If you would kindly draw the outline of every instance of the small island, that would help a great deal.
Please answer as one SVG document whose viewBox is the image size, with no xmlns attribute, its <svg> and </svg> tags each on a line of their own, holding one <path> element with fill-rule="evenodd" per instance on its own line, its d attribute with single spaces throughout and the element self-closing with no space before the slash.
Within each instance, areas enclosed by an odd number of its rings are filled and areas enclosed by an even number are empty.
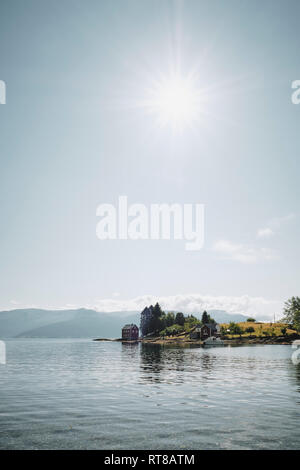
<svg viewBox="0 0 300 470">
<path fill-rule="evenodd" d="M 134 324 L 127 324 L 122 329 L 122 337 L 109 341 L 121 341 L 127 343 L 134 343 L 139 342 L 155 344 L 193 345 L 203 345 L 207 344 L 212 345 L 212 342 L 207 343 L 207 339 L 216 339 L 215 345 L 231 344 L 233 345 L 256 344 L 284 344 L 289 345 L 295 340 L 300 338 L 300 326 L 298 322 L 298 308 L 300 304 L 300 299 L 293 297 L 285 305 L 284 316 L 283 320 L 276 322 L 260 322 L 251 317 L 242 322 L 234 322 L 218 324 L 205 310 L 200 319 L 193 315 L 185 315 L 181 312 L 164 312 L 158 303 L 153 306 L 145 307 L 141 313 L 140 328 Z M 110 339 L 99 338 L 94 341 L 107 341 Z"/>
</svg>

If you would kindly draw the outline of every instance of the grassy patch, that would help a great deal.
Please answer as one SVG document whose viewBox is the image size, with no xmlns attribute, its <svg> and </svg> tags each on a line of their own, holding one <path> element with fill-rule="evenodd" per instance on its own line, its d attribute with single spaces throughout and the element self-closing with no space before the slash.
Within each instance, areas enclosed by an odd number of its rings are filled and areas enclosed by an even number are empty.
<svg viewBox="0 0 300 470">
<path fill-rule="evenodd" d="M 267 337 L 271 336 L 276 337 L 297 333 L 296 330 L 290 329 L 288 324 L 282 323 L 271 323 L 249 322 L 239 322 L 238 325 L 242 328 L 243 332 L 241 336 L 244 337 L 254 336 L 259 337 Z M 231 338 L 239 338 L 241 335 L 232 335 L 228 333 L 225 335 Z M 254 332 L 248 333 L 245 330 L 250 327 L 254 328 Z M 224 323 L 220 325 L 227 329 L 229 326 L 229 324 Z"/>
</svg>

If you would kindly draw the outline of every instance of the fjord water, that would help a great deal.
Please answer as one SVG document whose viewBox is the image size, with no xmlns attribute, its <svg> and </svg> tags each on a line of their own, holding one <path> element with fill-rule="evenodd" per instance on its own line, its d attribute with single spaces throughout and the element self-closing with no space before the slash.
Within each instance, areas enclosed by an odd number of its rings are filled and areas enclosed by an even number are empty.
<svg viewBox="0 0 300 470">
<path fill-rule="evenodd" d="M 0 367 L 0 449 L 128 449 L 300 449 L 300 365 L 294 365 L 291 360 L 292 347 L 283 345 L 230 347 L 204 349 L 200 347 L 186 348 L 143 344 L 131 345 L 114 342 L 94 342 L 90 340 L 20 339 L 7 341 L 7 364 Z"/>
</svg>

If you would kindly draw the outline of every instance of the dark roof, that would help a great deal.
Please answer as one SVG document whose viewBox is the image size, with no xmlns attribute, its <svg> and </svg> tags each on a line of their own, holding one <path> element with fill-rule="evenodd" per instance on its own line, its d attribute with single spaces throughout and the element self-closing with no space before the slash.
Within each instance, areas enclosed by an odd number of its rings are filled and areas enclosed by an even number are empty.
<svg viewBox="0 0 300 470">
<path fill-rule="evenodd" d="M 133 324 L 128 324 L 124 325 L 122 329 L 132 328 L 133 327 L 138 328 L 137 325 Z"/>
<path fill-rule="evenodd" d="M 213 323 L 206 323 L 202 326 L 205 326 L 211 329 L 211 330 L 216 329 L 216 327 L 217 325 Z"/>
</svg>

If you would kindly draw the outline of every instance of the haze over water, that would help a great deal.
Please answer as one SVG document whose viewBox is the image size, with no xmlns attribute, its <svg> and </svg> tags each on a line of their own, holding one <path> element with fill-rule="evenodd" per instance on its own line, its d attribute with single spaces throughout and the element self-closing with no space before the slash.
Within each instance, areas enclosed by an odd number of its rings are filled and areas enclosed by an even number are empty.
<svg viewBox="0 0 300 470">
<path fill-rule="evenodd" d="M 294 365 L 291 360 L 292 347 L 280 345 L 213 348 L 214 349 L 166 347 L 145 344 L 131 345 L 109 342 L 94 342 L 90 340 L 20 339 L 7 341 L 7 365 L 0 367 L 0 449 L 192 449 L 300 449 L 300 365 Z"/>
</svg>

